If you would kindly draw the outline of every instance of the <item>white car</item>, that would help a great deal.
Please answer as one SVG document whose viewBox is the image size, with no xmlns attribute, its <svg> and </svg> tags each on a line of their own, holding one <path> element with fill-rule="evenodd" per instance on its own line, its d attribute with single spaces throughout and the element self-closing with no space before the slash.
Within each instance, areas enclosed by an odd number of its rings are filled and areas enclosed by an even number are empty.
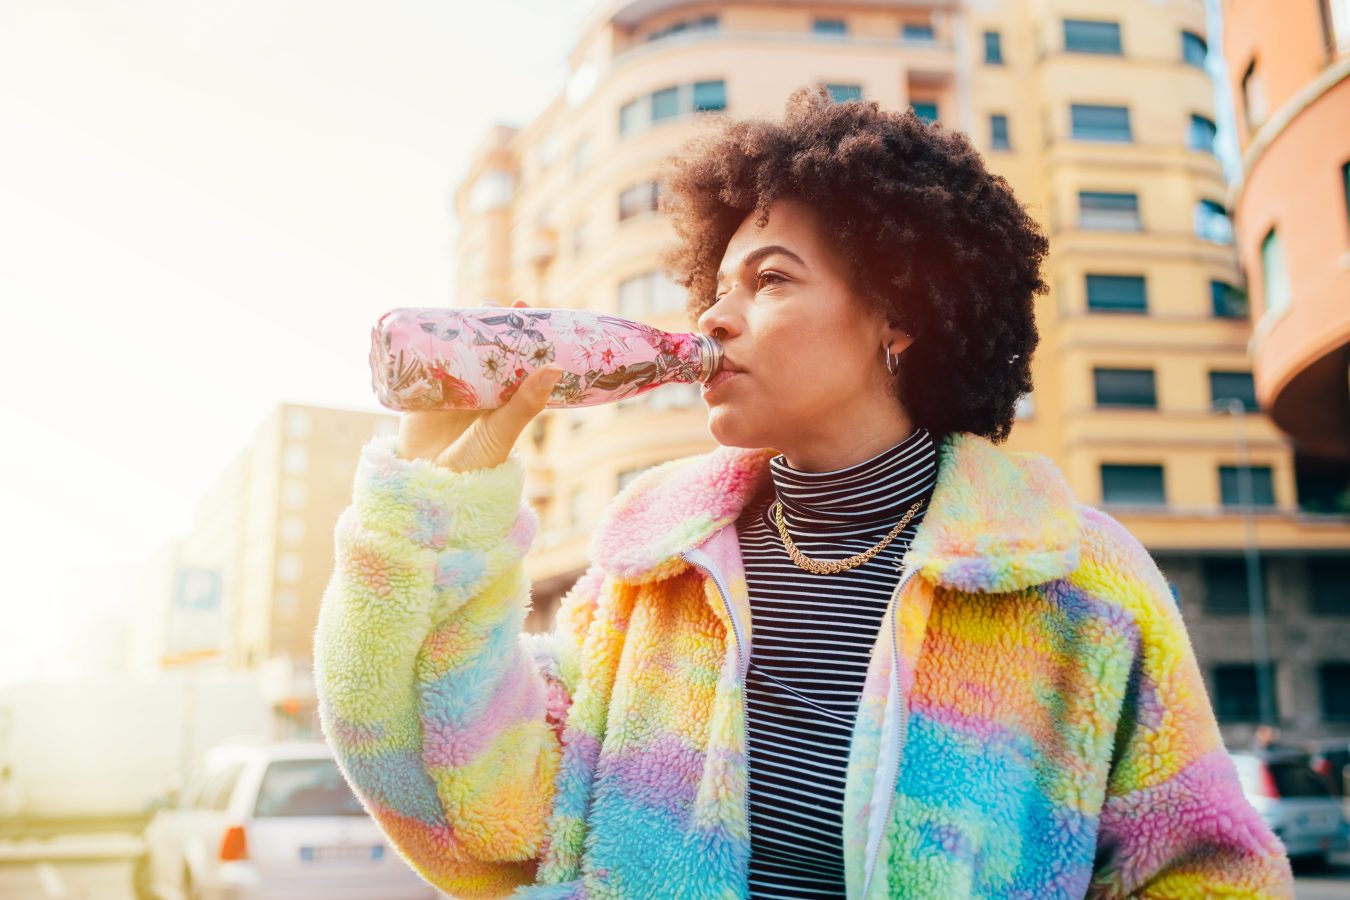
<svg viewBox="0 0 1350 900">
<path fill-rule="evenodd" d="M 1285 846 L 1292 860 L 1306 860 L 1315 864 L 1325 863 L 1329 854 L 1350 850 L 1350 828 L 1339 800 L 1331 791 L 1328 782 L 1309 765 L 1307 754 L 1295 751 L 1268 750 L 1264 751 L 1231 751 L 1243 790 L 1247 798 Z"/>
<path fill-rule="evenodd" d="M 139 898 L 161 900 L 305 900 L 429 900 L 443 896 L 424 881 L 394 852 L 344 781 L 328 748 L 322 743 L 289 744 L 224 745 L 207 752 L 204 765 L 171 804 L 158 810 L 145 830 L 146 854 L 135 862 L 133 886 Z"/>
</svg>

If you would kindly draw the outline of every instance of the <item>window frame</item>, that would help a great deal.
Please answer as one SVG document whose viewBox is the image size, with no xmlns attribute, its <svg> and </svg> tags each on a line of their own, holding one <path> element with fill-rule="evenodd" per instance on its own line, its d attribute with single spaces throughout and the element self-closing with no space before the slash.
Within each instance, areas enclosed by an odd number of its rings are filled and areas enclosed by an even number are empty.
<svg viewBox="0 0 1350 900">
<path fill-rule="evenodd" d="M 1124 56 L 1123 30 L 1119 21 L 1099 19 L 1084 19 L 1067 17 L 1062 20 L 1062 40 L 1063 48 L 1066 53 L 1106 56 Z M 1090 31 L 1095 28 L 1102 31 L 1086 42 L 1082 41 L 1084 31 Z M 1071 33 L 1076 27 L 1079 32 L 1077 43 L 1071 37 Z M 1109 34 L 1114 40 L 1103 40 L 1104 36 Z"/>
<path fill-rule="evenodd" d="M 1247 466 L 1252 476 L 1252 510 L 1278 510 L 1278 498 L 1275 491 L 1273 466 L 1257 464 Z M 1226 510 L 1240 510 L 1245 508 L 1242 503 L 1240 493 L 1241 488 L 1240 481 L 1241 467 L 1236 465 L 1221 465 L 1217 469 L 1220 492 L 1220 506 Z M 1264 502 L 1265 491 L 1268 491 L 1269 502 Z M 1231 485 L 1231 493 L 1225 488 Z M 1257 476 L 1263 476 L 1264 482 Z"/>
<path fill-rule="evenodd" d="M 1184 29 L 1181 32 L 1181 58 L 1184 63 L 1202 69 L 1206 69 L 1209 53 L 1209 45 L 1205 37 L 1197 33 Z M 1197 59 L 1192 52 L 1192 47 L 1198 44 L 1201 50 L 1201 54 Z"/>
<path fill-rule="evenodd" d="M 1070 103 L 1070 138 L 1075 141 L 1125 144 L 1134 143 L 1131 111 L 1128 106 L 1105 104 Z M 1100 122 L 1094 123 L 1081 120 L 1094 115 L 1103 116 L 1107 113 L 1123 113 L 1123 129 L 1119 128 L 1120 122 L 1116 122 L 1114 127 L 1108 127 Z"/>
<path fill-rule="evenodd" d="M 835 103 L 841 103 L 863 99 L 863 88 L 862 84 L 846 83 L 827 83 L 825 87 L 831 101 Z"/>
<path fill-rule="evenodd" d="M 910 107 L 918 117 L 927 124 L 932 125 L 940 120 L 940 105 L 938 101 L 934 100 L 921 100 L 917 101 L 911 101 Z M 931 116 L 927 114 L 931 109 Z"/>
<path fill-rule="evenodd" d="M 1208 117 L 1195 113 L 1191 113 L 1187 134 L 1187 147 L 1192 150 L 1216 156 L 1217 128 L 1217 123 Z M 1204 127 L 1206 137 L 1203 142 L 1197 142 L 1196 138 L 1200 135 L 1196 126 Z"/>
<path fill-rule="evenodd" d="M 1119 232 L 1144 232 L 1144 226 L 1139 196 L 1138 192 L 1089 190 L 1078 190 L 1078 229 L 1083 230 Z M 1103 201 L 1109 199 L 1113 201 L 1123 201 L 1128 198 L 1133 204 L 1127 208 L 1124 204 L 1118 209 L 1103 208 L 1087 210 L 1084 206 L 1085 200 Z M 1104 224 L 1114 221 L 1124 223 L 1126 215 L 1132 213 L 1132 223 L 1124 227 L 1120 224 Z M 1098 224 L 1084 224 L 1090 220 L 1093 213 L 1099 216 Z"/>
<path fill-rule="evenodd" d="M 1227 410 L 1226 404 L 1220 408 L 1219 404 L 1220 399 L 1239 399 L 1243 404 L 1244 412 L 1251 413 L 1256 413 L 1260 411 L 1256 397 L 1253 374 L 1249 371 L 1227 370 L 1209 370 L 1208 377 L 1210 388 L 1211 408 L 1217 410 L 1221 409 Z M 1215 378 L 1222 379 L 1235 379 L 1239 377 L 1245 378 L 1244 392 L 1219 393 L 1224 389 L 1219 387 Z M 1250 388 L 1250 394 L 1245 392 L 1245 388 Z M 1236 397 L 1235 393 L 1242 393 Z"/>
<path fill-rule="evenodd" d="M 1149 309 L 1147 277 L 1143 275 L 1130 275 L 1115 273 L 1089 273 L 1084 274 L 1085 305 L 1088 311 L 1096 313 L 1148 315 Z M 1127 284 L 1138 287 L 1138 303 L 1132 302 L 1128 305 L 1118 302 L 1114 304 L 1100 301 L 1094 304 L 1093 299 L 1095 293 L 1100 297 L 1102 292 L 1110 292 L 1110 288 L 1120 288 Z M 1099 288 L 1094 293 L 1094 285 Z"/>
<path fill-rule="evenodd" d="M 660 182 L 653 179 L 638 182 L 620 191 L 618 198 L 618 217 L 617 221 L 621 223 L 659 211 Z M 637 198 L 631 207 L 626 201 L 633 198 Z"/>
<path fill-rule="evenodd" d="M 1001 38 L 1002 34 L 1000 30 L 985 30 L 983 34 L 984 46 L 984 64 L 989 65 L 1005 65 Z"/>
<path fill-rule="evenodd" d="M 1157 374 L 1154 368 L 1127 368 L 1104 366 L 1093 366 L 1092 377 L 1094 392 L 1094 408 L 1107 411 L 1128 410 L 1147 410 L 1154 411 L 1158 410 Z M 1113 377 L 1117 383 L 1111 384 Z M 1114 390 L 1114 399 L 1110 396 Z M 1130 399 L 1137 394 L 1137 399 Z"/>
<path fill-rule="evenodd" d="M 1005 113 L 990 113 L 990 149 L 1000 151 L 1011 151 L 1009 116 Z"/>
<path fill-rule="evenodd" d="M 1289 278 L 1288 268 L 1277 226 L 1272 225 L 1259 244 L 1259 256 L 1261 264 L 1261 280 L 1263 291 L 1264 315 L 1277 315 L 1288 309 L 1292 303 L 1292 288 Z M 1278 303 L 1272 303 L 1272 296 L 1278 297 Z"/>
<path fill-rule="evenodd" d="M 1166 466 L 1161 463 L 1109 463 L 1101 462 L 1099 466 L 1099 475 L 1103 505 L 1143 508 L 1158 508 L 1167 506 Z M 1156 472 L 1158 476 L 1157 486 L 1159 490 L 1156 497 L 1151 495 L 1148 499 L 1125 499 L 1109 496 L 1108 483 L 1108 472 L 1119 475 L 1128 471 L 1137 474 L 1152 474 Z"/>
</svg>

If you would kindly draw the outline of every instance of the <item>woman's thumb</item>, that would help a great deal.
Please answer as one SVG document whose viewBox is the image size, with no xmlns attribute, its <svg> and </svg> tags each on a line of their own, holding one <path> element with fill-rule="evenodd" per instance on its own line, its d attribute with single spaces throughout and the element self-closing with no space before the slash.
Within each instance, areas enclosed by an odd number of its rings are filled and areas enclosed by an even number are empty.
<svg viewBox="0 0 1350 900">
<path fill-rule="evenodd" d="M 507 444 L 511 445 L 534 417 L 545 408 L 551 391 L 563 374 L 561 367 L 554 365 L 549 365 L 532 372 L 522 382 L 519 388 L 514 394 L 498 411 L 498 415 L 493 417 L 509 432 Z"/>
</svg>

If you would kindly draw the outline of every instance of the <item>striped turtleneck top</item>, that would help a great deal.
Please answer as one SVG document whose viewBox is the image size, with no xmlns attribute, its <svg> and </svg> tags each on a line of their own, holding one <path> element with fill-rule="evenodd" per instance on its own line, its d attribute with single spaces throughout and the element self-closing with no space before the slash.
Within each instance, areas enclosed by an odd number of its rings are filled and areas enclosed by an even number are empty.
<svg viewBox="0 0 1350 900">
<path fill-rule="evenodd" d="M 769 461 L 773 489 L 752 502 L 737 521 L 751 604 L 753 640 L 747 694 L 751 843 L 750 888 L 753 898 L 843 897 L 842 804 L 849 742 L 872 645 L 900 573 L 898 567 L 927 508 L 936 479 L 937 449 L 929 433 L 919 428 L 899 444 L 869 460 L 836 472 L 812 473 L 793 469 L 781 455 Z M 863 552 L 877 544 L 921 497 L 926 501 L 903 531 L 879 554 L 858 567 L 831 575 L 814 575 L 797 567 L 788 556 L 773 520 L 773 501 L 781 498 L 787 531 L 800 551 L 811 559 L 834 560 Z"/>
</svg>

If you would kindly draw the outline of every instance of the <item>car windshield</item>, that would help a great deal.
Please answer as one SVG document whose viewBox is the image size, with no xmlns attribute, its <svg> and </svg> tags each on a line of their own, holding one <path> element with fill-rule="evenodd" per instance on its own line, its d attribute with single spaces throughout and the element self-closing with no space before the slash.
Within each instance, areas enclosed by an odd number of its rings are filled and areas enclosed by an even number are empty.
<svg viewBox="0 0 1350 900">
<path fill-rule="evenodd" d="M 1280 797 L 1325 797 L 1330 795 L 1327 783 L 1310 766 L 1297 762 L 1270 762 L 1269 768 Z"/>
<path fill-rule="evenodd" d="M 268 765 L 255 806 L 254 814 L 255 818 L 313 816 L 364 816 L 365 812 L 341 775 L 334 761 L 329 759 L 275 761 Z"/>
</svg>

